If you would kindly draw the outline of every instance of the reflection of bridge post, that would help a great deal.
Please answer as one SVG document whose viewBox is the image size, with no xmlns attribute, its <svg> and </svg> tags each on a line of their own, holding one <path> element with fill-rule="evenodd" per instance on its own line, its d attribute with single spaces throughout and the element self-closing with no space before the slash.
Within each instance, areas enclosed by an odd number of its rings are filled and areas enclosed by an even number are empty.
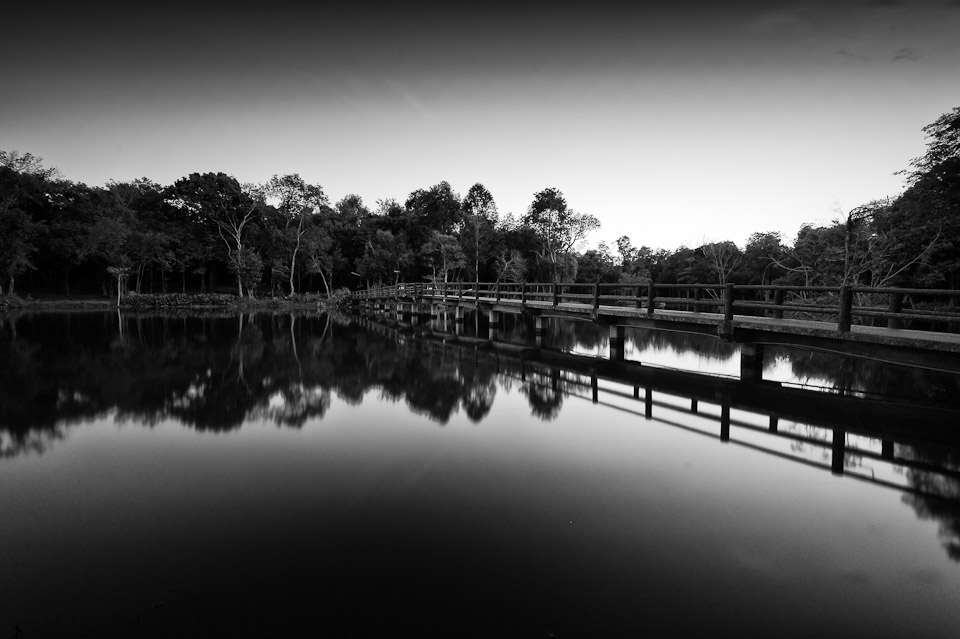
<svg viewBox="0 0 960 639">
<path fill-rule="evenodd" d="M 610 354 L 609 356 L 611 361 L 623 361 L 625 352 L 625 327 L 621 326 L 611 326 L 609 330 L 609 348 Z"/>
<path fill-rule="evenodd" d="M 488 338 L 491 342 L 495 340 L 496 332 L 496 328 L 499 322 L 500 318 L 500 313 L 491 309 L 488 313 Z"/>
<path fill-rule="evenodd" d="M 887 439 L 883 439 L 881 442 L 881 457 L 885 459 L 892 460 L 894 457 L 894 441 Z"/>
<path fill-rule="evenodd" d="M 844 471 L 845 443 L 845 431 L 841 429 L 834 429 L 833 432 L 831 465 L 831 472 L 836 475 L 842 475 Z"/>
<path fill-rule="evenodd" d="M 728 442 L 730 438 L 730 400 L 729 395 L 724 394 L 721 401 L 721 423 L 720 438 L 721 442 Z"/>
<path fill-rule="evenodd" d="M 652 388 L 645 388 L 645 417 L 648 419 L 652 418 L 652 407 L 653 403 L 652 398 Z"/>
<path fill-rule="evenodd" d="M 592 403 L 597 404 L 598 402 L 598 378 L 596 372 L 593 372 L 591 376 Z"/>
<path fill-rule="evenodd" d="M 542 316 L 535 316 L 535 328 L 536 346 L 539 348 L 543 348 L 545 339 L 546 319 Z"/>
<path fill-rule="evenodd" d="M 464 310 L 463 306 L 458 305 L 455 309 L 455 322 L 458 323 L 458 326 L 462 324 L 464 320 Z"/>
<path fill-rule="evenodd" d="M 690 409 L 691 413 L 697 413 L 698 411 L 698 401 L 696 398 L 692 398 L 694 399 L 691 399 L 691 405 Z"/>
<path fill-rule="evenodd" d="M 777 432 L 778 428 L 778 417 L 771 415 L 769 418 L 769 425 L 768 430 L 771 432 Z"/>
<path fill-rule="evenodd" d="M 761 380 L 763 371 L 763 360 L 764 350 L 762 345 L 750 344 L 745 343 L 740 345 L 740 378 L 743 380 Z"/>
</svg>

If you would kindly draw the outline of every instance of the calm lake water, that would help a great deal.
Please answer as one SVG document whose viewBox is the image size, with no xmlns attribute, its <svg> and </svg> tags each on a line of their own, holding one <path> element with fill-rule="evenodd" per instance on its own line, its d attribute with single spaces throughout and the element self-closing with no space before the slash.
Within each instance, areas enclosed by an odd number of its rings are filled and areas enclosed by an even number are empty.
<svg viewBox="0 0 960 639">
<path fill-rule="evenodd" d="M 643 384 L 592 374 L 587 356 L 606 353 L 606 332 L 588 324 L 552 323 L 547 346 L 571 354 L 567 363 L 475 347 L 477 326 L 469 317 L 458 345 L 379 318 L 278 314 L 166 317 L 87 313 L 0 318 L 0 637 L 151 636 L 367 636 L 602 637 L 714 636 L 958 637 L 960 628 L 960 437 L 927 428 L 957 423 L 958 376 L 848 359 L 837 354 L 768 349 L 763 386 L 740 383 L 738 347 L 701 336 L 628 330 L 626 358 L 644 362 Z M 535 344 L 532 326 L 508 319 L 495 338 L 519 346 Z M 897 405 L 915 402 L 917 418 Z"/>
</svg>

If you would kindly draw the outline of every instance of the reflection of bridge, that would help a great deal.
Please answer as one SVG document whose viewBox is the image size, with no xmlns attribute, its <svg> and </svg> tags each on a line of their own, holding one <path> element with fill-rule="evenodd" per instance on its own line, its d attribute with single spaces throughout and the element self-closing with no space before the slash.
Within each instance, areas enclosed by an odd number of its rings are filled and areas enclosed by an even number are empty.
<svg viewBox="0 0 960 639">
<path fill-rule="evenodd" d="M 452 310 L 456 321 L 463 321 L 465 309 L 474 310 L 493 327 L 504 312 L 534 317 L 538 336 L 543 335 L 545 318 L 552 317 L 591 321 L 610 329 L 610 359 L 623 360 L 624 328 L 628 326 L 700 333 L 719 337 L 741 344 L 741 377 L 750 378 L 762 376 L 764 345 L 826 348 L 856 356 L 880 357 L 894 362 L 925 365 L 960 372 L 960 333 L 915 328 L 960 326 L 960 313 L 942 310 L 960 300 L 960 291 L 887 288 L 848 287 L 723 286 L 703 284 L 665 285 L 502 283 L 459 283 L 403 284 L 354 292 L 356 302 L 379 309 L 391 309 L 417 317 L 436 317 Z"/>
<path fill-rule="evenodd" d="M 903 471 L 927 473 L 955 482 L 960 481 L 960 470 L 951 465 L 921 459 L 917 452 L 932 448 L 960 453 L 960 407 L 933 407 L 787 387 L 775 382 L 731 379 L 711 375 L 656 368 L 629 361 L 613 361 L 462 336 L 384 318 L 363 321 L 364 327 L 397 337 L 412 336 L 403 343 L 419 352 L 463 365 L 473 363 L 551 393 L 557 398 L 577 397 L 650 419 L 656 409 L 658 422 L 843 475 L 927 497 L 944 498 L 942 494 L 927 492 L 904 483 Z M 631 407 L 642 402 L 642 410 Z"/>
</svg>

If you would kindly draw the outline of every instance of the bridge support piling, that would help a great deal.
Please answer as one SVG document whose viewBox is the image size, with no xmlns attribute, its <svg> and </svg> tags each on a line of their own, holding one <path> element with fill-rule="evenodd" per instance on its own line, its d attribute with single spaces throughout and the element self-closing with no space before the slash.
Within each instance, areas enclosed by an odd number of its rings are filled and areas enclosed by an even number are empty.
<svg viewBox="0 0 960 639">
<path fill-rule="evenodd" d="M 498 324 L 500 321 L 500 313 L 492 310 L 488 311 L 487 332 L 488 330 L 488 338 L 490 341 L 494 341 L 496 336 L 496 331 Z"/>
<path fill-rule="evenodd" d="M 648 420 L 652 418 L 652 408 L 653 404 L 652 397 L 652 388 L 645 388 L 645 416 Z"/>
<path fill-rule="evenodd" d="M 542 316 L 537 316 L 535 319 L 535 329 L 536 345 L 539 349 L 544 347 L 546 327 L 546 319 Z"/>
<path fill-rule="evenodd" d="M 623 361 L 625 356 L 625 327 L 621 326 L 611 326 L 609 330 L 609 357 L 611 361 Z"/>
<path fill-rule="evenodd" d="M 740 376 L 741 380 L 751 380 L 755 381 L 762 380 L 764 353 L 764 349 L 762 345 L 750 344 L 740 344 Z"/>
<path fill-rule="evenodd" d="M 462 306 L 458 305 L 455 310 L 455 321 L 458 325 L 462 325 L 464 318 L 464 309 Z"/>
</svg>

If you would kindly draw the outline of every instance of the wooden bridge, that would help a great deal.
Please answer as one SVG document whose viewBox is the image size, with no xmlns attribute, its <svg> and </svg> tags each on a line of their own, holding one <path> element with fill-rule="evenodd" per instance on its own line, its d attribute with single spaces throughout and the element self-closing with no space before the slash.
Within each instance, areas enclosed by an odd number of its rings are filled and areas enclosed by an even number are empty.
<svg viewBox="0 0 960 639">
<path fill-rule="evenodd" d="M 354 302 L 369 308 L 433 318 L 452 312 L 459 323 L 467 310 L 476 311 L 478 326 L 482 319 L 492 332 L 503 313 L 520 314 L 534 318 L 539 347 L 546 317 L 588 321 L 610 328 L 610 360 L 623 360 L 625 326 L 706 334 L 738 343 L 741 349 L 741 378 L 761 378 L 764 346 L 770 345 L 828 349 L 855 356 L 881 358 L 899 364 L 929 366 L 960 373 L 960 310 L 956 309 L 960 291 L 895 288 L 707 284 L 537 283 L 441 282 L 435 283 L 403 283 L 353 292 Z"/>
</svg>

